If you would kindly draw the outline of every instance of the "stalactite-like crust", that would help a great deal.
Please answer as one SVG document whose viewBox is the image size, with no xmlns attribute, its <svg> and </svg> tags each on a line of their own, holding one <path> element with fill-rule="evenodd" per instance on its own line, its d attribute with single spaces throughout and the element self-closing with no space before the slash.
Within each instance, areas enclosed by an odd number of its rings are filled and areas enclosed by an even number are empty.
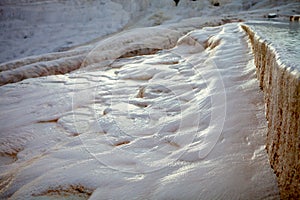
<svg viewBox="0 0 300 200">
<path fill-rule="evenodd" d="M 278 59 L 275 51 L 268 43 L 257 36 L 248 26 L 242 25 L 242 27 L 248 35 L 251 43 L 254 56 L 258 80 L 261 88 L 264 92 L 266 108 L 266 117 L 268 121 L 268 133 L 266 142 L 266 146 L 269 156 L 270 164 L 277 176 L 280 193 L 282 199 L 300 199 L 300 133 L 300 77 L 299 72 L 291 71 Z"/>
</svg>

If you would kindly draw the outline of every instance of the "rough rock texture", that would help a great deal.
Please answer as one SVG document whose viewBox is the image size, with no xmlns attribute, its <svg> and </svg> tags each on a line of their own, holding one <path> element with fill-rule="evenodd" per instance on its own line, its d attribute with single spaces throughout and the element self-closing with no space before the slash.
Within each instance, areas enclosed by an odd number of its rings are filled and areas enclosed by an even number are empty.
<svg viewBox="0 0 300 200">
<path fill-rule="evenodd" d="M 247 33 L 251 42 L 257 71 L 257 78 L 259 79 L 260 87 L 264 92 L 266 107 L 266 117 L 268 121 L 268 132 L 266 146 L 269 156 L 271 166 L 276 174 L 282 200 L 283 199 L 300 199 L 300 162 L 299 158 L 300 154 L 300 80 L 300 73 L 296 70 L 292 71 L 278 59 L 278 56 L 274 49 L 268 43 L 257 36 L 248 26 L 242 25 L 242 27 Z"/>
</svg>

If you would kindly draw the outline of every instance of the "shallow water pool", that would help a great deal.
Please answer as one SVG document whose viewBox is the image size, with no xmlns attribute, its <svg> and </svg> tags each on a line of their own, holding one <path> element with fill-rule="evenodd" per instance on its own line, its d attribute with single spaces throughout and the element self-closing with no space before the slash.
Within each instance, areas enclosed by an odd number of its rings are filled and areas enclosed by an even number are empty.
<svg viewBox="0 0 300 200">
<path fill-rule="evenodd" d="M 260 37 L 267 40 L 274 47 L 278 53 L 281 60 L 290 67 L 296 68 L 300 72 L 300 55 L 299 57 L 300 51 L 300 22 L 255 22 L 251 22 L 247 23 L 255 32 L 257 32 Z"/>
</svg>

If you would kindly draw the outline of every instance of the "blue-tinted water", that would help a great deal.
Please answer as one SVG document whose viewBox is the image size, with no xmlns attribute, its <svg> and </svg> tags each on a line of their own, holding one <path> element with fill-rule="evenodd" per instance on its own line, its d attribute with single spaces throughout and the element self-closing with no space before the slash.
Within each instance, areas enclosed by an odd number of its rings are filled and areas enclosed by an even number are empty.
<svg viewBox="0 0 300 200">
<path fill-rule="evenodd" d="M 280 58 L 285 64 L 295 68 L 300 71 L 300 22 L 252 22 L 247 24 L 256 32 L 257 32 L 260 37 L 266 40 L 271 43 L 278 53 Z"/>
</svg>

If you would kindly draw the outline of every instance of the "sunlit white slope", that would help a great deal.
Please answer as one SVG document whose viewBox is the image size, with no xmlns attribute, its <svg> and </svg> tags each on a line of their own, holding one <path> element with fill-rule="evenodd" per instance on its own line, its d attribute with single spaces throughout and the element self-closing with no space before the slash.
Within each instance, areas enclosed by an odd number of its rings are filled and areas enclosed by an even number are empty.
<svg viewBox="0 0 300 200">
<path fill-rule="evenodd" d="M 190 32 L 179 39 L 175 47 L 169 50 L 165 49 L 152 54 L 117 59 L 105 66 L 89 65 L 70 74 L 27 79 L 21 82 L 7 85 L 1 87 L 0 139 L 2 156 L 0 172 L 2 181 L 1 198 L 22 199 L 54 198 L 105 199 L 278 199 L 278 192 L 275 177 L 270 168 L 264 146 L 266 127 L 263 98 L 255 77 L 255 69 L 245 35 L 237 23 L 211 28 L 206 28 Z M 101 57 L 101 51 L 94 50 Z M 93 51 L 89 56 L 94 59 Z"/>
</svg>

